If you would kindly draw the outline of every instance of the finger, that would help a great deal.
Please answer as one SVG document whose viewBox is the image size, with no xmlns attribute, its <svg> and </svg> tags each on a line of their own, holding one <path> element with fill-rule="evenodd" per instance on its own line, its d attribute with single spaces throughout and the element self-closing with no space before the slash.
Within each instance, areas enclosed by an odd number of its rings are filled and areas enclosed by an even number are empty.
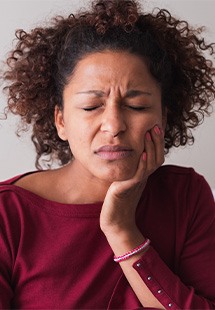
<svg viewBox="0 0 215 310">
<path fill-rule="evenodd" d="M 164 138 L 163 131 L 157 124 L 151 131 L 151 136 L 154 143 L 155 154 L 155 158 L 156 166 L 161 166 L 164 162 Z"/>
<path fill-rule="evenodd" d="M 143 152 L 140 157 L 138 167 L 135 174 L 133 178 L 134 181 L 142 181 L 146 172 L 147 162 L 147 156 L 146 152 Z"/>
<path fill-rule="evenodd" d="M 133 188 L 134 186 L 135 188 L 138 184 L 138 188 L 143 186 L 143 185 L 147 179 L 146 176 L 146 153 L 144 152 L 140 157 L 137 169 L 133 177 L 130 179 L 122 181 L 117 181 L 113 182 L 109 189 L 109 193 L 110 192 L 119 198 L 121 198 L 121 195 L 125 195 L 126 193 L 130 193 L 130 189 L 132 192 Z"/>
<path fill-rule="evenodd" d="M 147 174 L 151 174 L 156 168 L 156 163 L 155 148 L 154 141 L 152 139 L 151 133 L 148 131 L 145 136 L 145 143 L 146 161 L 146 166 Z"/>
</svg>

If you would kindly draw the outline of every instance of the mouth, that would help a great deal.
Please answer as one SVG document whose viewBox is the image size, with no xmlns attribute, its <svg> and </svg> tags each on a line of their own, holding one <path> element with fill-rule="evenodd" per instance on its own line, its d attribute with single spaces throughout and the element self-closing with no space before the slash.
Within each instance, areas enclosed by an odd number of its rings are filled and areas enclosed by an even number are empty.
<svg viewBox="0 0 215 310">
<path fill-rule="evenodd" d="M 133 151 L 132 149 L 126 146 L 115 145 L 107 145 L 100 147 L 97 151 L 96 149 L 95 154 L 99 156 L 101 158 L 107 160 L 117 160 L 125 158 L 131 156 L 131 155 Z"/>
</svg>

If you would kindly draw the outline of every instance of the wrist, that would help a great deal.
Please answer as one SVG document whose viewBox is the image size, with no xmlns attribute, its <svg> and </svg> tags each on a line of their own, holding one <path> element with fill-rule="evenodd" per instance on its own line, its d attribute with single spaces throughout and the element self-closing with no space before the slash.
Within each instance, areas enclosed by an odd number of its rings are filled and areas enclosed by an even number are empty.
<svg viewBox="0 0 215 310">
<path fill-rule="evenodd" d="M 107 238 L 113 236 L 113 237 L 118 236 L 125 237 L 125 239 L 127 235 L 136 234 L 138 230 L 135 220 L 134 221 L 130 221 L 124 222 L 120 221 L 116 222 L 112 221 L 109 224 L 105 223 L 106 224 L 100 222 L 100 227 L 103 232 Z"/>
<path fill-rule="evenodd" d="M 150 240 L 149 239 L 145 239 L 145 241 L 138 246 L 127 252 L 122 255 L 118 256 L 114 256 L 114 261 L 118 263 L 120 263 L 131 258 L 131 257 L 141 254 L 139 253 L 144 253 L 148 248 L 150 244 Z"/>
<path fill-rule="evenodd" d="M 123 231 L 121 231 L 116 234 L 112 232 L 107 235 L 106 236 L 108 242 L 112 249 L 115 256 L 119 256 L 137 247 L 145 241 L 144 237 L 138 229 L 136 228 L 135 230 L 127 231 L 129 230 Z"/>
</svg>

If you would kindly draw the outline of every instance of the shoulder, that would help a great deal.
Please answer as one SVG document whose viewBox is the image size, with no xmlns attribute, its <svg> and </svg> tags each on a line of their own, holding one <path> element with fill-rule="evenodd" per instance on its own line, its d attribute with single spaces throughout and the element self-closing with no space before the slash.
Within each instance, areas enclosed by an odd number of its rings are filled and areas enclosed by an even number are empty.
<svg viewBox="0 0 215 310">
<path fill-rule="evenodd" d="M 215 222 L 215 203 L 211 189 L 204 177 L 192 168 L 183 167 L 171 165 L 165 165 L 156 170 L 149 178 L 146 191 L 153 207 L 156 211 L 161 209 L 164 214 L 168 214 L 167 218 L 169 218 L 169 214 L 171 214 L 172 218 L 176 218 L 181 219 L 177 222 L 179 223 L 183 221 L 190 224 L 198 219 L 198 223 L 207 219 L 207 223 Z"/>
<path fill-rule="evenodd" d="M 22 174 L 16 176 L 4 181 L 0 181 L 0 227 L 6 227 L 10 226 L 11 230 L 18 232 L 21 228 L 23 224 L 24 226 L 29 220 L 29 219 L 35 216 L 35 212 L 41 214 L 41 210 L 45 208 L 44 207 L 45 201 L 41 197 L 37 195 L 39 181 L 42 177 L 39 177 L 39 171 L 33 171 Z M 41 170 L 41 174 L 43 173 Z"/>
<path fill-rule="evenodd" d="M 153 174 L 151 178 L 152 180 L 161 179 L 165 180 L 174 186 L 181 183 L 198 182 L 202 183 L 207 183 L 204 177 L 200 174 L 193 169 L 195 168 L 190 167 L 186 167 L 174 165 L 163 165 Z"/>
<path fill-rule="evenodd" d="M 30 175 L 32 175 L 38 172 L 39 171 L 34 170 L 36 171 L 31 171 L 27 172 L 17 175 L 14 176 L 8 179 L 0 181 L 0 188 L 3 188 L 5 186 L 13 185 L 20 180 Z"/>
<path fill-rule="evenodd" d="M 182 175 L 186 176 L 194 174 L 198 174 L 197 173 L 192 167 L 188 167 L 173 165 L 171 165 L 167 164 L 169 165 L 164 165 L 159 168 L 156 172 L 156 174 L 161 175 Z"/>
<path fill-rule="evenodd" d="M 29 174 L 34 172 L 30 172 L 22 174 L 21 174 L 0 182 L 0 212 L 1 214 L 5 212 L 11 212 L 14 214 L 17 210 L 17 206 L 22 204 L 24 197 L 23 193 L 21 188 L 15 185 L 18 181 Z"/>
<path fill-rule="evenodd" d="M 19 187 L 19 183 L 22 184 L 22 180 L 28 179 L 29 177 L 29 176 L 33 175 L 38 171 L 30 171 L 32 172 L 28 172 L 21 174 L 17 175 L 8 179 L 1 181 L 0 182 L 0 193 L 9 192 L 16 192 L 18 187 Z"/>
<path fill-rule="evenodd" d="M 156 187 L 159 183 L 161 185 L 158 187 L 165 187 L 172 188 L 176 189 L 178 187 L 183 186 L 184 188 L 188 186 L 191 181 L 191 179 L 196 178 L 198 175 L 193 168 L 189 168 L 181 166 L 171 165 L 164 165 L 160 167 L 149 177 L 149 181 L 151 185 L 155 185 Z"/>
<path fill-rule="evenodd" d="M 183 198 L 188 200 L 198 200 L 200 196 L 214 202 L 212 191 L 209 185 L 204 176 L 197 172 L 191 167 L 185 167 L 173 165 L 163 165 L 153 173 L 149 179 L 149 184 L 153 189 L 158 188 L 161 192 L 165 193 L 169 196 L 173 195 L 181 199 Z"/>
<path fill-rule="evenodd" d="M 193 168 L 171 165 L 164 165 L 158 169 L 153 177 L 150 179 L 152 187 L 156 192 L 156 188 L 161 188 L 157 190 L 170 201 L 174 201 L 175 206 L 177 204 L 179 208 L 182 208 L 182 205 L 186 207 L 193 214 L 201 210 L 200 213 L 204 208 L 204 212 L 208 212 L 208 214 L 213 214 L 213 218 L 215 215 L 215 203 L 213 195 L 212 190 L 209 185 L 204 176 L 197 172 Z"/>
<path fill-rule="evenodd" d="M 60 169 L 53 170 L 40 170 L 28 172 L 14 177 L 8 180 L 0 182 L 0 202 L 3 198 L 5 200 L 13 199 L 10 197 L 14 197 L 14 195 L 21 200 L 26 202 L 37 201 L 49 200 L 51 202 L 60 200 L 58 198 L 59 195 L 58 176 Z"/>
<path fill-rule="evenodd" d="M 32 200 L 33 197 L 34 199 L 34 191 L 33 189 L 37 187 L 37 182 L 39 171 L 31 171 L 18 175 L 17 175 L 9 179 L 0 182 L 0 212 L 4 212 L 4 210 L 14 212 L 18 211 L 19 208 L 31 204 Z"/>
</svg>

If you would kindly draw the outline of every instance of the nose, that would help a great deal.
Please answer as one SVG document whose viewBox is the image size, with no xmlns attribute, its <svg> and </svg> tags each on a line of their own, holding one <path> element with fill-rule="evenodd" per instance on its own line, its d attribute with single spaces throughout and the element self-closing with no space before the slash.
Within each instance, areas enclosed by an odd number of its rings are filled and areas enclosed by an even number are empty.
<svg viewBox="0 0 215 310">
<path fill-rule="evenodd" d="M 118 135 L 126 130 L 126 123 L 125 118 L 122 111 L 119 106 L 106 106 L 102 115 L 101 130 L 103 132 L 108 133 L 114 137 L 118 136 Z"/>
</svg>

